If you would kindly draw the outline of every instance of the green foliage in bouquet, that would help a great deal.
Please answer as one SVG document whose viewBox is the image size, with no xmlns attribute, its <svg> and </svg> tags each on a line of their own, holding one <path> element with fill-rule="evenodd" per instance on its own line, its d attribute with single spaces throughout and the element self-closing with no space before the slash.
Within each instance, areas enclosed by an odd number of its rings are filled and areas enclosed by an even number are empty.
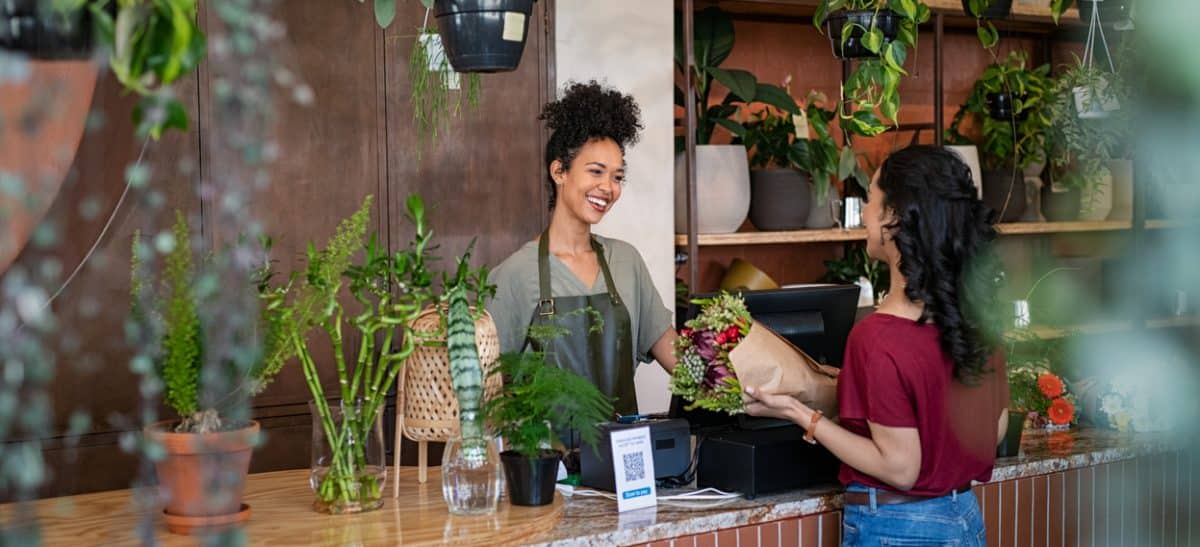
<svg viewBox="0 0 1200 547">
<path fill-rule="evenodd" d="M 694 300 L 701 308 L 700 314 L 687 322 L 676 343 L 675 352 L 678 362 L 670 378 L 669 391 L 691 401 L 687 409 L 699 408 L 736 415 L 743 412 L 742 388 L 728 354 L 749 331 L 751 324 L 750 315 L 740 294 L 722 293 L 714 297 Z"/>
<path fill-rule="evenodd" d="M 505 438 L 509 448 L 529 457 L 536 457 L 541 450 L 550 448 L 555 430 L 572 429 L 577 431 L 584 442 L 594 446 L 598 438 L 598 424 L 610 419 L 613 412 L 612 401 L 588 380 L 568 370 L 560 368 L 547 361 L 546 353 L 541 351 L 507 353 L 500 355 L 500 365 L 492 373 L 502 375 L 504 383 L 498 396 L 484 403 L 483 414 L 485 422 L 496 433 Z"/>
</svg>

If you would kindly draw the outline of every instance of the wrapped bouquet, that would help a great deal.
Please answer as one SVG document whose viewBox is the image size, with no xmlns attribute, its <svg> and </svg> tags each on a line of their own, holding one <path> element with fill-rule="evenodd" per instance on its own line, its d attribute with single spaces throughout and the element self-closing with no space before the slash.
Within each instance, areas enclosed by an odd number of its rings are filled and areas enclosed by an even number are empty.
<svg viewBox="0 0 1200 547">
<path fill-rule="evenodd" d="M 1028 412 L 1033 428 L 1063 429 L 1068 427 L 1077 420 L 1075 397 L 1069 393 L 1066 384 L 1062 378 L 1043 366 L 1031 365 L 1024 365 L 1011 368 L 1008 373 L 1012 403 L 1012 408 Z"/>
<path fill-rule="evenodd" d="M 715 297 L 696 301 L 701 307 L 699 315 L 685 323 L 675 347 L 678 362 L 670 378 L 669 390 L 692 402 L 688 407 L 735 414 L 744 413 L 744 404 L 749 398 L 743 392 L 743 385 L 754 386 L 766 393 L 791 395 L 812 408 L 820 409 L 828 416 L 836 415 L 836 382 L 838 369 L 820 364 L 762 324 L 753 321 L 740 295 L 723 293 Z"/>
</svg>

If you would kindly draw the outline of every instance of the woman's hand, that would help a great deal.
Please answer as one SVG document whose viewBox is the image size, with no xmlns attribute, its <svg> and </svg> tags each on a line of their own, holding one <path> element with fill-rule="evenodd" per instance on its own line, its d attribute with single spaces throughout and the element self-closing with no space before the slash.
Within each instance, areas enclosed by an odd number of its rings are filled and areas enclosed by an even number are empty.
<svg viewBox="0 0 1200 547">
<path fill-rule="evenodd" d="M 791 421 L 807 428 L 806 416 L 810 416 L 812 411 L 807 406 L 790 396 L 763 393 L 758 388 L 747 386 L 743 390 L 754 400 L 745 404 L 745 411 L 752 416 L 772 417 Z"/>
</svg>

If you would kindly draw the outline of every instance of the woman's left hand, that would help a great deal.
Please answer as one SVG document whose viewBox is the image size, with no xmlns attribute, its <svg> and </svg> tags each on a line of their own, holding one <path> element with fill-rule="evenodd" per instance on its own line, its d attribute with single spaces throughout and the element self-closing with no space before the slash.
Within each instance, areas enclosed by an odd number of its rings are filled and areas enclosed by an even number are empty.
<svg viewBox="0 0 1200 547">
<path fill-rule="evenodd" d="M 800 415 L 808 408 L 791 396 L 764 393 L 757 388 L 748 386 L 744 388 L 746 394 L 755 399 L 745 404 L 745 410 L 749 415 L 763 417 L 772 417 L 800 423 Z"/>
</svg>

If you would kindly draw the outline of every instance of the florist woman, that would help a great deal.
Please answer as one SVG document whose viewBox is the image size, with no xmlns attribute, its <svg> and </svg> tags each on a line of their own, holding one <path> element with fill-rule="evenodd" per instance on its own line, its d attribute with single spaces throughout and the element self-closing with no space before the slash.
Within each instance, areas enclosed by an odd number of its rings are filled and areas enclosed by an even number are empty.
<svg viewBox="0 0 1200 547">
<path fill-rule="evenodd" d="M 634 247 L 626 242 L 593 234 L 591 229 L 617 204 L 626 183 L 625 147 L 635 143 L 641 128 L 639 108 L 631 97 L 593 82 L 570 84 L 561 98 L 546 105 L 541 115 L 552 132 L 544 150 L 551 219 L 548 228 L 535 240 L 527 243 L 497 267 L 491 281 L 497 285 L 497 295 L 487 308 L 495 321 L 504 353 L 531 348 L 545 350 L 548 359 L 589 379 L 605 394 L 615 398 L 614 408 L 620 415 L 637 413 L 634 385 L 635 364 L 655 359 L 669 372 L 674 366 L 673 343 L 676 337 L 670 315 L 655 288 L 643 260 Z M 527 336 L 531 326 L 558 326 L 563 334 L 546 341 Z"/>
<path fill-rule="evenodd" d="M 745 392 L 756 400 L 747 405 L 747 413 L 788 418 L 807 430 L 807 440 L 822 444 L 843 462 L 839 478 L 848 487 L 844 499 L 844 545 L 915 544 L 985 545 L 980 507 L 971 490 L 971 482 L 990 479 L 996 447 L 1005 431 L 1008 389 L 990 318 L 995 309 L 997 262 L 989 246 L 995 235 L 989 210 L 976 196 L 969 168 L 948 150 L 926 146 L 911 146 L 888 156 L 871 183 L 863 215 L 868 234 L 867 254 L 888 264 L 892 275 L 889 296 L 877 311 L 855 326 L 849 338 L 838 386 L 839 416 L 835 423 L 788 396 L 767 395 L 749 386 Z"/>
</svg>

